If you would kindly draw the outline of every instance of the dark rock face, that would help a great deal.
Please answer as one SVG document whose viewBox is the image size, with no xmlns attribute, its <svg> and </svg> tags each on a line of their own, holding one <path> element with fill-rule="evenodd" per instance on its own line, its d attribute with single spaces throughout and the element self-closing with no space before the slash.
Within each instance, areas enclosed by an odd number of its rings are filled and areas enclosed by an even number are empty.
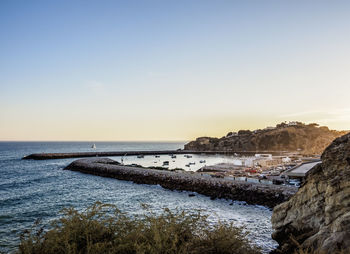
<svg viewBox="0 0 350 254">
<path fill-rule="evenodd" d="M 307 178 L 305 183 L 299 190 L 290 200 L 275 207 L 273 212 L 272 223 L 274 230 L 272 237 L 278 242 L 283 253 L 292 253 L 293 249 L 296 247 L 290 239 L 290 235 L 294 238 L 304 247 L 312 246 L 314 248 L 318 248 L 327 253 L 333 253 L 338 249 L 345 249 L 350 248 L 350 133 L 334 140 L 326 149 L 322 155 L 322 163 L 313 168 Z"/>
<path fill-rule="evenodd" d="M 324 149 L 336 138 L 347 133 L 346 132 L 330 130 L 326 127 L 318 127 L 317 124 L 312 124 L 306 125 L 298 122 L 298 125 L 292 126 L 283 123 L 278 125 L 273 129 L 258 130 L 254 132 L 247 130 L 242 130 L 235 134 L 231 132 L 224 137 L 220 138 L 201 137 L 185 145 L 185 150 L 206 151 L 233 151 L 237 152 L 252 151 L 294 151 L 301 150 L 302 153 L 307 154 L 321 154 Z"/>
</svg>

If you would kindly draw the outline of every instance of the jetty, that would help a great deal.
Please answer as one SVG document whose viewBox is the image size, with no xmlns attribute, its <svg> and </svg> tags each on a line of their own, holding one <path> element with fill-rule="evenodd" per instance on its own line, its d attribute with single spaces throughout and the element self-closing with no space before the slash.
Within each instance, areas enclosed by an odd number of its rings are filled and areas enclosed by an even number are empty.
<svg viewBox="0 0 350 254">
<path fill-rule="evenodd" d="M 64 153 L 41 153 L 31 154 L 24 157 L 22 159 L 42 160 L 57 159 L 77 158 L 92 157 L 100 157 L 123 156 L 135 156 L 144 155 L 142 156 L 151 155 L 165 155 L 169 154 L 173 155 L 178 154 L 212 154 L 233 155 L 237 154 L 254 156 L 257 153 L 267 153 L 276 154 L 276 151 L 271 152 L 267 151 L 207 151 L 202 151 L 184 150 L 178 149 L 180 150 L 167 150 L 149 151 L 151 150 L 143 151 L 117 151 L 95 152 L 86 152 Z"/>
<path fill-rule="evenodd" d="M 319 158 L 318 160 L 314 160 L 309 162 L 302 163 L 297 165 L 283 173 L 283 175 L 285 175 L 289 177 L 289 178 L 293 178 L 301 180 L 305 179 L 305 178 L 312 168 L 322 162 Z"/>
<path fill-rule="evenodd" d="M 99 176 L 115 178 L 121 180 L 131 181 L 138 184 L 144 184 L 159 185 L 166 189 L 184 191 L 194 192 L 208 196 L 213 199 L 218 198 L 222 198 L 231 200 L 244 201 L 248 204 L 261 205 L 271 208 L 287 200 L 297 192 L 297 188 L 289 186 L 275 185 L 259 183 L 254 183 L 242 181 L 234 181 L 223 178 L 218 178 L 208 177 L 199 173 L 194 173 L 183 171 L 177 171 L 161 170 L 139 167 L 123 165 L 118 162 L 108 158 L 86 158 L 77 160 L 68 165 L 65 169 Z"/>
</svg>

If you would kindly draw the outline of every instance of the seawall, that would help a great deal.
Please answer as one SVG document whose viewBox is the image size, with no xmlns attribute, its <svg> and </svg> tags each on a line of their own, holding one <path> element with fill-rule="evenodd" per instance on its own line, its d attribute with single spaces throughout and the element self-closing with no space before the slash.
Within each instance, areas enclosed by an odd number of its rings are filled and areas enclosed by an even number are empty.
<svg viewBox="0 0 350 254">
<path fill-rule="evenodd" d="M 65 169 L 76 171 L 84 173 L 130 181 L 140 184 L 146 184 L 159 185 L 166 189 L 175 190 L 181 190 L 195 192 L 214 198 L 221 198 L 247 202 L 248 204 L 261 205 L 271 208 L 287 200 L 296 193 L 297 188 L 293 187 L 267 184 L 253 183 L 249 183 L 242 181 L 234 181 L 226 179 L 204 176 L 199 173 L 181 172 L 177 172 L 165 170 L 159 170 L 121 165 L 116 161 L 106 158 L 90 158 L 86 159 L 80 159 L 75 161 L 68 165 Z"/>
</svg>

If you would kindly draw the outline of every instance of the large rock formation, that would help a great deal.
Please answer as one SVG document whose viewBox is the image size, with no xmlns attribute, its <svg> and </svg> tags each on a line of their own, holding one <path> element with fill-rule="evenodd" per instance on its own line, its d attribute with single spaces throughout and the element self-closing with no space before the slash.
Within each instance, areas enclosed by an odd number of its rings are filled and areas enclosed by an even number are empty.
<svg viewBox="0 0 350 254">
<path fill-rule="evenodd" d="M 274 230 L 272 237 L 278 242 L 283 253 L 291 253 L 295 245 L 290 238 L 291 236 L 299 242 L 302 247 L 312 246 L 314 248 L 319 248 L 327 253 L 335 253 L 335 250 L 350 248 L 350 133 L 334 140 L 326 149 L 322 155 L 322 163 L 313 168 L 307 178 L 305 183 L 299 190 L 290 200 L 275 207 L 273 212 L 272 223 Z"/>
<path fill-rule="evenodd" d="M 250 130 L 241 130 L 236 133 L 229 132 L 225 137 L 219 138 L 201 137 L 185 145 L 185 150 L 204 151 L 232 151 L 236 152 L 253 151 L 299 151 L 304 154 L 321 154 L 324 149 L 336 138 L 347 133 L 344 131 L 340 131 L 330 130 L 326 127 L 320 127 L 316 124 L 308 124 L 308 125 L 298 122 L 291 124 L 282 123 L 274 127 L 269 127 L 262 130 L 248 131 Z"/>
</svg>

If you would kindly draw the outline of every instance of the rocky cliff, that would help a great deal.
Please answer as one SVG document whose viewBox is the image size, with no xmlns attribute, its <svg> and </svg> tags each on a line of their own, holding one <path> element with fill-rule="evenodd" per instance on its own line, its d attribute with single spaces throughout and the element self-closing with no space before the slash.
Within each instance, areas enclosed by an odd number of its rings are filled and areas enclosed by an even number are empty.
<svg viewBox="0 0 350 254">
<path fill-rule="evenodd" d="M 322 163 L 313 168 L 307 178 L 305 183 L 293 197 L 288 201 L 275 207 L 273 212 L 272 223 L 274 230 L 272 237 L 278 242 L 283 253 L 291 253 L 296 246 L 290 239 L 291 236 L 299 242 L 302 247 L 312 246 L 314 248 L 319 248 L 326 253 L 334 253 L 338 249 L 348 249 L 350 252 L 350 133 L 333 141 L 330 146 L 326 148 L 322 155 Z"/>
<path fill-rule="evenodd" d="M 269 127 L 262 130 L 248 131 L 250 130 L 241 130 L 236 133 L 232 132 L 221 138 L 201 137 L 185 145 L 185 150 L 206 151 L 232 151 L 236 152 L 251 151 L 299 151 L 304 154 L 321 154 L 324 149 L 336 138 L 347 133 L 344 131 L 329 130 L 328 127 L 320 127 L 316 124 L 308 124 L 308 125 L 298 122 L 291 124 L 282 123 L 274 127 Z"/>
</svg>

